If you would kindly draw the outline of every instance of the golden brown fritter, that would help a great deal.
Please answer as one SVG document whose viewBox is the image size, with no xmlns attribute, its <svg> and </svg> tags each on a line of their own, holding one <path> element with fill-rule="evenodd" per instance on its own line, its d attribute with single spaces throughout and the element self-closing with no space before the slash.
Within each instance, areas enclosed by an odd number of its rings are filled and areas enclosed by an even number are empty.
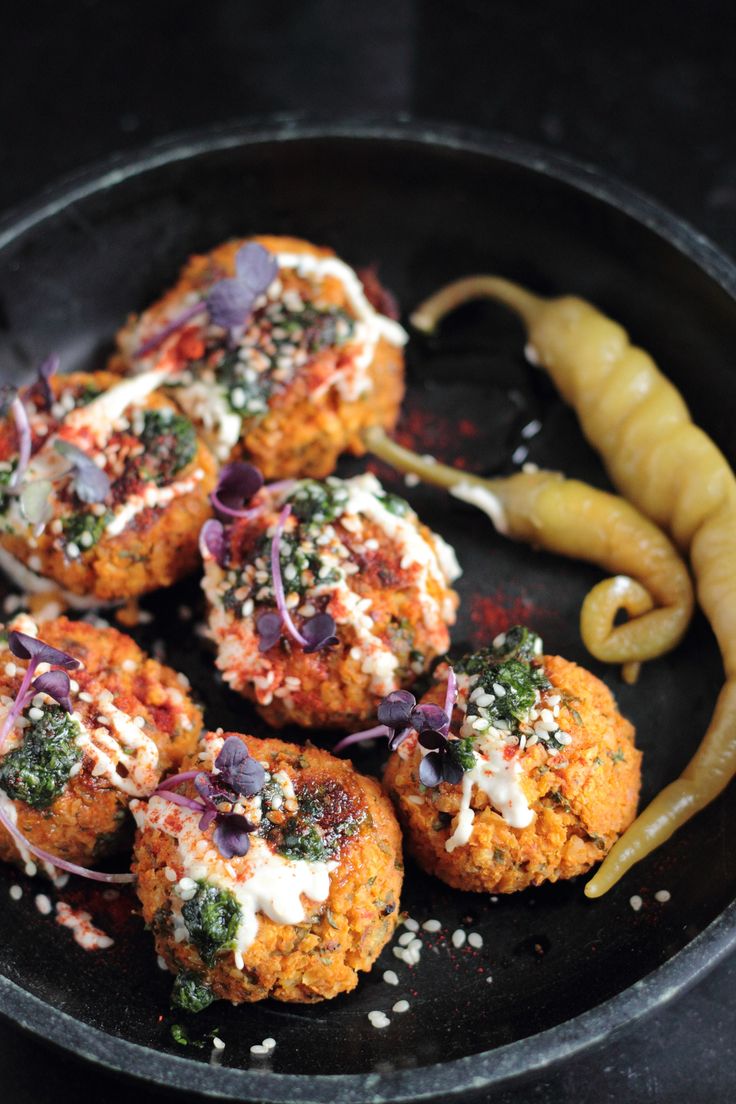
<svg viewBox="0 0 736 1104">
<path fill-rule="evenodd" d="M 92 605 L 126 599 L 169 585 L 191 572 L 198 563 L 197 541 L 200 528 L 211 512 L 208 496 L 216 479 L 214 459 L 205 444 L 198 438 L 190 421 L 163 395 L 154 391 L 114 404 L 118 408 L 109 416 L 109 406 L 120 388 L 121 379 L 107 372 L 55 376 L 51 381 L 55 399 L 48 409 L 36 387 L 24 396 L 33 437 L 32 455 L 23 486 L 49 480 L 49 513 L 42 532 L 23 515 L 22 496 L 0 495 L 0 564 L 25 590 L 54 592 L 53 583 L 68 593 L 56 592 L 65 604 Z M 71 460 L 55 449 L 59 441 L 73 446 L 102 467 L 111 482 L 104 501 L 84 502 L 76 492 Z M 0 481 L 9 478 L 18 456 L 18 436 L 12 418 L 0 420 Z"/>
<path fill-rule="evenodd" d="M 22 713 L 24 728 L 16 724 L 0 756 L 0 798 L 6 811 L 14 807 L 17 825 L 32 843 L 54 855 L 83 866 L 92 866 L 124 845 L 132 823 L 126 812 L 132 796 L 150 794 L 165 773 L 178 767 L 183 757 L 195 749 L 203 725 L 200 710 L 192 703 L 184 677 L 146 655 L 131 638 L 111 628 L 99 628 L 62 617 L 36 625 L 24 614 L 8 626 L 40 639 L 80 660 L 83 666 L 71 672 L 73 720 L 77 725 L 76 762 L 59 776 L 60 792 L 47 804 L 32 774 L 38 770 L 34 757 L 27 763 L 13 763 L 15 749 L 23 750 L 31 727 L 28 708 Z M 27 665 L 4 647 L 0 653 L 0 710 L 3 716 L 17 693 Z M 20 862 L 19 852 L 7 832 L 0 826 L 0 859 Z M 62 721 L 61 709 L 49 699 L 39 701 L 39 712 Z M 7 795 L 16 792 L 19 779 L 30 802 Z M 21 768 L 31 771 L 30 782 L 18 774 Z M 42 735 L 47 742 L 52 731 L 46 727 Z M 79 738 L 78 727 L 87 734 Z"/>
<path fill-rule="evenodd" d="M 379 700 L 393 689 L 411 684 L 449 644 L 448 626 L 454 622 L 458 598 L 449 585 L 460 572 L 451 549 L 425 526 L 402 499 L 386 494 L 376 478 L 368 474 L 349 480 L 305 481 L 259 494 L 250 507 L 264 506 L 256 517 L 240 520 L 226 530 L 226 554 L 222 563 L 206 553 L 203 585 L 209 602 L 209 628 L 218 650 L 217 664 L 230 686 L 254 701 L 262 716 L 275 727 L 291 722 L 307 727 L 356 728 L 373 718 Z M 313 615 L 328 613 L 335 621 L 337 643 L 318 652 L 306 652 L 284 628 L 279 641 L 261 652 L 260 617 L 275 608 L 270 558 L 270 538 L 285 503 L 292 507 L 281 542 L 281 565 L 286 599 L 293 621 L 301 630 Z"/>
<path fill-rule="evenodd" d="M 364 454 L 361 431 L 375 425 L 393 429 L 403 396 L 403 334 L 394 321 L 376 312 L 370 301 L 384 307 L 385 296 L 372 273 L 365 291 L 355 273 L 336 258 L 334 252 L 295 238 L 263 235 L 224 243 L 206 254 L 190 257 L 174 287 L 138 317 L 133 315 L 118 336 L 119 352 L 111 359 L 110 370 L 128 374 L 154 367 L 171 368 L 179 385 L 171 394 L 200 424 L 219 460 L 245 458 L 260 468 L 268 479 L 305 476 L 321 479 L 332 472 L 341 453 Z M 248 243 L 257 243 L 281 259 L 279 277 L 253 311 L 240 336 L 211 325 L 204 311 L 176 330 L 147 355 L 136 354 L 218 280 L 233 277 L 237 252 Z M 317 263 L 317 269 L 301 272 L 285 259 L 298 257 Z M 319 271 L 326 261 L 333 269 Z"/>
<path fill-rule="evenodd" d="M 260 740 L 239 734 L 211 733 L 204 738 L 205 756 L 193 756 L 190 766 L 209 770 L 225 739 L 234 734 L 269 771 L 263 791 L 245 802 L 249 818 L 257 825 L 247 855 L 225 860 L 212 841 L 213 828 L 199 830 L 199 814 L 158 797 L 135 811 L 139 825 L 133 865 L 144 917 L 154 933 L 156 949 L 173 972 L 210 990 L 213 997 L 242 1003 L 272 997 L 282 1001 L 309 1002 L 330 998 L 356 987 L 359 972 L 369 969 L 396 928 L 402 879 L 401 836 L 391 805 L 376 781 L 357 774 L 349 764 L 311 746 L 300 748 L 275 739 Z M 212 934 L 224 929 L 216 912 L 232 921 L 224 943 Z M 178 791 L 195 797 L 194 786 L 187 782 Z M 321 900 L 297 889 L 311 884 Z"/>
<path fill-rule="evenodd" d="M 417 773 L 423 756 L 414 734 L 388 760 L 383 783 L 394 802 L 410 848 L 422 868 L 456 888 L 481 892 L 505 893 L 583 873 L 602 858 L 635 816 L 639 790 L 641 753 L 634 746 L 634 727 L 620 714 L 610 690 L 590 672 L 558 656 L 543 656 L 538 659 L 551 687 L 543 692 L 523 747 L 509 735 L 507 739 L 481 736 L 473 742 L 477 765 L 484 756 L 493 773 L 472 786 L 469 805 L 472 825 L 467 842 L 453 846 L 452 839 L 462 838 L 463 784 L 422 787 Z M 465 714 L 468 687 L 472 696 L 473 682 L 460 675 L 460 696 L 453 717 L 453 733 L 464 735 L 473 729 Z M 442 705 L 446 683 L 446 667 L 441 667 L 427 700 Z M 556 728 L 562 733 L 562 745 L 545 730 Z M 496 760 L 492 747 L 501 747 Z"/>
</svg>

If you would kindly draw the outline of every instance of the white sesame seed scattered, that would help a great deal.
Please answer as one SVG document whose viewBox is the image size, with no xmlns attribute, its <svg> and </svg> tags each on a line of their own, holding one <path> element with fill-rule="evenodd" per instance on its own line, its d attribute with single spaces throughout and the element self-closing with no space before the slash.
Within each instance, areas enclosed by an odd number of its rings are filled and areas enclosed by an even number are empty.
<svg viewBox="0 0 736 1104">
<path fill-rule="evenodd" d="M 471 932 L 468 936 L 468 942 L 470 946 L 476 949 L 482 948 L 483 944 L 483 938 L 480 934 L 475 932 Z"/>
<path fill-rule="evenodd" d="M 165 877 L 168 881 L 173 882 L 177 881 L 177 876 L 175 871 L 171 868 L 167 867 L 165 870 Z"/>
<path fill-rule="evenodd" d="M 494 683 L 493 688 L 494 694 L 498 697 L 504 697 L 506 694 L 506 689 L 502 685 L 498 683 Z"/>
<path fill-rule="evenodd" d="M 68 558 L 73 559 L 77 558 L 81 555 L 81 551 L 78 545 L 74 542 L 69 542 L 66 546 L 66 551 Z"/>
<path fill-rule="evenodd" d="M 273 1037 L 269 1037 L 263 1040 L 262 1045 L 269 1051 L 274 1049 L 276 1045 L 276 1041 Z"/>
<path fill-rule="evenodd" d="M 542 423 L 538 419 L 534 419 L 521 428 L 521 436 L 525 439 L 530 439 L 534 436 L 539 433 L 542 427 Z"/>
<path fill-rule="evenodd" d="M 456 929 L 453 933 L 451 939 L 453 946 L 457 949 L 461 948 L 465 944 L 466 938 L 466 932 L 462 929 Z"/>
<path fill-rule="evenodd" d="M 437 932 L 441 930 L 442 925 L 440 921 L 435 919 L 429 919 L 422 924 L 422 928 L 426 931 L 432 933 Z"/>
<path fill-rule="evenodd" d="M 35 904 L 39 912 L 43 915 L 47 915 L 51 913 L 52 909 L 52 903 L 48 896 L 44 894 L 38 894 L 35 898 Z"/>
<path fill-rule="evenodd" d="M 415 932 L 419 930 L 419 923 L 414 918 L 408 917 L 403 921 L 403 925 L 409 932 Z"/>
<path fill-rule="evenodd" d="M 168 971 L 167 963 L 161 955 L 157 955 L 157 962 L 158 968 L 164 971 Z"/>
<path fill-rule="evenodd" d="M 390 1025 L 390 1019 L 381 1011 L 375 1010 L 368 1013 L 368 1018 L 373 1027 L 378 1029 L 382 1029 Z"/>
<path fill-rule="evenodd" d="M 517 464 L 522 464 L 528 457 L 529 451 L 526 445 L 519 445 L 514 451 L 512 455 L 512 461 Z"/>
<path fill-rule="evenodd" d="M 410 1006 L 408 1000 L 403 999 L 396 1002 L 392 1007 L 392 1011 L 400 1014 L 408 1011 Z"/>
<path fill-rule="evenodd" d="M 250 1053 L 253 1055 L 258 1055 L 260 1056 L 268 1054 L 268 1050 L 261 1044 L 255 1044 L 250 1047 Z"/>
<path fill-rule="evenodd" d="M 86 703 L 92 703 L 93 699 L 92 695 L 87 692 L 82 691 L 79 695 L 80 700 Z"/>
<path fill-rule="evenodd" d="M 398 938 L 398 943 L 402 946 L 407 946 L 413 942 L 414 938 L 413 933 L 410 931 L 401 934 Z"/>
<path fill-rule="evenodd" d="M 422 941 L 418 938 L 414 938 L 408 946 L 408 950 L 411 952 L 420 952 L 423 948 Z"/>
<path fill-rule="evenodd" d="M 23 895 L 23 891 L 19 885 L 15 885 L 15 884 L 10 887 L 9 892 L 11 899 L 15 901 L 19 901 Z"/>
<path fill-rule="evenodd" d="M 406 961 L 405 956 L 404 948 L 400 946 L 393 946 L 392 951 L 393 955 L 403 961 Z"/>
<path fill-rule="evenodd" d="M 399 979 L 397 974 L 392 970 L 386 970 L 383 974 L 383 979 L 386 983 L 394 986 L 399 984 Z"/>
<path fill-rule="evenodd" d="M 16 665 L 12 662 L 8 662 L 5 666 L 4 670 L 6 675 L 11 678 L 15 676 L 17 670 Z"/>
<path fill-rule="evenodd" d="M 122 666 L 123 670 L 129 673 L 136 671 L 136 662 L 132 659 L 128 658 L 123 661 Z"/>
<path fill-rule="evenodd" d="M 486 978 L 486 982 L 488 983 L 492 983 L 493 979 L 491 975 L 488 975 Z"/>
<path fill-rule="evenodd" d="M 667 890 L 659 890 L 654 895 L 656 900 L 661 903 L 665 903 L 671 900 L 671 893 Z"/>
<path fill-rule="evenodd" d="M 36 721 L 41 720 L 44 715 L 44 711 L 37 707 L 32 707 L 29 711 L 28 715 L 31 720 Z"/>
<path fill-rule="evenodd" d="M 404 479 L 405 485 L 409 487 L 414 487 L 418 485 L 420 481 L 419 477 L 416 473 L 410 472 L 405 474 Z"/>
<path fill-rule="evenodd" d="M 642 908 L 643 902 L 642 897 L 638 895 L 633 895 L 630 899 L 629 903 L 632 909 L 637 912 Z"/>
<path fill-rule="evenodd" d="M 212 1044 L 215 1049 L 220 1051 L 225 1049 L 225 1042 L 215 1035 L 212 1039 Z"/>
</svg>

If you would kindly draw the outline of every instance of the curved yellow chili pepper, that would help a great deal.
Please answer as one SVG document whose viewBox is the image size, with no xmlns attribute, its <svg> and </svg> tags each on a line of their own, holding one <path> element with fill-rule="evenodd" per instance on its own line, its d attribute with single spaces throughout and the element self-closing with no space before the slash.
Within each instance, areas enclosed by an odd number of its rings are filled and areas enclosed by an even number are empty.
<svg viewBox="0 0 736 1104">
<path fill-rule="evenodd" d="M 630 345 L 626 331 L 585 301 L 570 296 L 546 301 L 504 279 L 482 276 L 456 282 L 422 304 L 412 319 L 420 329 L 431 330 L 447 311 L 472 298 L 487 297 L 501 301 L 519 313 L 528 328 L 528 357 L 548 371 L 562 396 L 576 409 L 585 436 L 601 455 L 614 485 L 651 519 L 668 530 L 677 544 L 690 555 L 699 601 L 713 629 L 723 658 L 726 680 L 704 739 L 680 778 L 665 788 L 622 836 L 586 888 L 587 896 L 600 897 L 633 865 L 657 847 L 723 790 L 736 773 L 736 478 L 725 457 L 710 438 L 692 422 L 683 398 L 646 352 Z"/>
<path fill-rule="evenodd" d="M 601 582 L 586 595 L 581 614 L 583 640 L 592 654 L 603 661 L 630 664 L 657 657 L 677 643 L 687 628 L 693 608 L 693 593 L 687 569 L 664 534 L 624 499 L 550 471 L 521 472 L 506 478 L 485 479 L 416 455 L 390 440 L 380 429 L 372 428 L 363 437 L 369 450 L 399 470 L 414 473 L 427 481 L 448 488 L 452 495 L 485 511 L 502 534 L 563 556 L 592 562 L 616 575 Z M 615 626 L 616 613 L 626 607 L 631 620 Z"/>
</svg>

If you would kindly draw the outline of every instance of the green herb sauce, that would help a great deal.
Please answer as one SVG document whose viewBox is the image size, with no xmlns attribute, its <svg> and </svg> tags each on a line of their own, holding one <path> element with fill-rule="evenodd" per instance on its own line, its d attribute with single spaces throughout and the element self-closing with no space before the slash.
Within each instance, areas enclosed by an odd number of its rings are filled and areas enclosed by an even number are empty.
<svg viewBox="0 0 736 1104">
<path fill-rule="evenodd" d="M 25 730 L 22 744 L 0 759 L 0 785 L 12 800 L 20 800 L 37 809 L 47 809 L 64 790 L 71 776 L 72 769 L 84 755 L 76 740 L 82 734 L 78 723 L 58 705 L 44 706 L 44 714 L 41 719 L 31 722 Z"/>
<path fill-rule="evenodd" d="M 171 998 L 171 1005 L 187 1013 L 198 1013 L 211 1004 L 214 999 L 211 989 L 199 979 L 197 975 L 187 971 L 183 971 L 176 976 L 173 987 Z"/>
<path fill-rule="evenodd" d="M 190 937 L 206 965 L 212 966 L 218 953 L 232 948 L 242 915 L 241 908 L 233 894 L 228 891 L 219 889 L 207 881 L 200 881 L 195 895 L 182 905 L 182 916 Z"/>
</svg>

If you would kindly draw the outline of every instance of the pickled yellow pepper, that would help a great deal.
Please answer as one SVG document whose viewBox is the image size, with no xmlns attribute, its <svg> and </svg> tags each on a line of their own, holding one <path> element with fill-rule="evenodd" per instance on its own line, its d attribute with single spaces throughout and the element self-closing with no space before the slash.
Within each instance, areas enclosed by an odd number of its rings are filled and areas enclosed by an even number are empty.
<svg viewBox="0 0 736 1104">
<path fill-rule="evenodd" d="M 624 833 L 586 887 L 588 897 L 602 896 L 633 865 L 657 847 L 722 791 L 736 773 L 736 478 L 723 454 L 706 434 L 693 423 L 681 394 L 662 374 L 648 353 L 630 344 L 626 331 L 585 301 L 572 297 L 545 300 L 506 280 L 490 276 L 476 276 L 449 285 L 420 306 L 411 320 L 420 329 L 428 331 L 450 310 L 471 299 L 486 297 L 505 303 L 522 317 L 528 332 L 527 356 L 548 372 L 562 396 L 576 409 L 585 437 L 601 455 L 615 487 L 655 523 L 667 529 L 676 543 L 690 557 L 700 604 L 712 627 L 722 655 L 726 679 L 705 737 L 679 779 L 667 786 Z"/>
</svg>

